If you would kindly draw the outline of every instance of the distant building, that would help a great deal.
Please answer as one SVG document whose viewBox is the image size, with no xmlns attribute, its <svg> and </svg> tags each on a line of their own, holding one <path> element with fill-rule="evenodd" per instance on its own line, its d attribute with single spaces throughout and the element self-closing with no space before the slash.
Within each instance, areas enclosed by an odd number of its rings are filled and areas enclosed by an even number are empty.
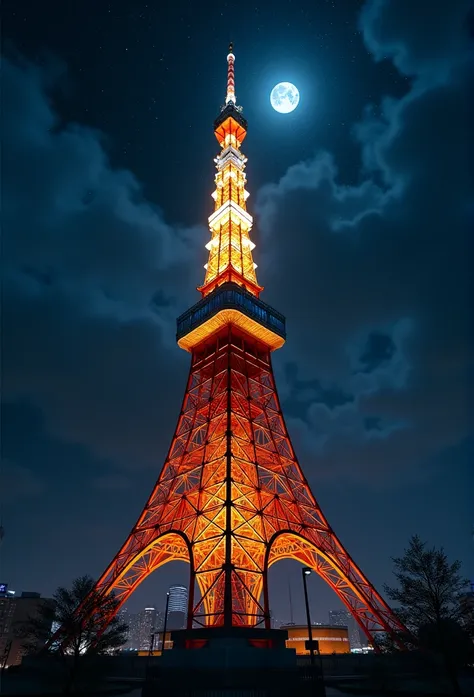
<svg viewBox="0 0 474 697">
<path fill-rule="evenodd" d="M 169 589 L 169 599 L 167 627 L 170 631 L 184 629 L 186 625 L 188 598 L 188 590 L 186 586 L 180 585 L 172 585 Z"/>
<path fill-rule="evenodd" d="M 4 583 L 0 583 L 0 597 L 4 597 L 13 596 L 15 595 L 15 591 L 10 590 L 9 592 L 8 588 L 8 584 Z"/>
<path fill-rule="evenodd" d="M 53 602 L 49 599 L 41 598 L 40 593 L 24 592 L 19 597 L 15 597 L 14 591 L 6 591 L 0 595 L 0 668 L 20 664 L 25 651 L 23 646 L 24 640 L 21 635 L 22 629 L 32 617 L 38 614 L 44 605 Z M 38 642 L 37 650 L 42 647 Z"/>
<path fill-rule="evenodd" d="M 0 671 L 4 665 L 5 666 L 9 665 L 9 656 L 11 648 L 11 644 L 13 637 L 13 633 L 12 629 L 16 607 L 14 596 L 6 596 L 6 587 L 4 592 L 0 597 Z"/>
<path fill-rule="evenodd" d="M 155 628 L 155 633 L 158 632 L 162 631 L 164 627 L 164 612 L 162 611 L 157 611 L 156 613 Z"/>
<path fill-rule="evenodd" d="M 127 612 L 127 620 L 129 628 L 128 633 L 127 639 L 126 643 L 123 648 L 125 650 L 138 650 L 138 632 L 137 628 L 138 624 L 138 613 L 133 613 Z"/>
<path fill-rule="evenodd" d="M 129 627 L 127 641 L 124 646 L 124 650 L 132 651 L 149 651 L 151 643 L 151 635 L 155 634 L 155 646 L 160 638 L 156 635 L 163 630 L 164 613 L 151 607 L 148 607 L 137 613 L 128 613 L 122 617 Z"/>
<path fill-rule="evenodd" d="M 319 650 L 321 654 L 346 653 L 350 653 L 348 630 L 346 626 L 339 626 L 318 624 L 312 626 L 312 635 L 313 641 L 318 641 L 319 645 Z M 286 642 L 286 648 L 296 649 L 296 655 L 309 655 L 309 650 L 306 649 L 305 643 L 309 638 L 308 628 L 307 625 L 282 625 L 280 629 L 285 629 L 288 633 L 288 638 Z"/>
<path fill-rule="evenodd" d="M 347 627 L 350 647 L 350 650 L 358 652 L 362 650 L 363 646 L 361 639 L 360 629 L 358 624 L 351 613 L 346 610 L 343 609 L 339 610 L 335 610 L 329 611 L 329 621 L 331 625 L 338 626 L 343 626 Z"/>
<path fill-rule="evenodd" d="M 128 611 L 128 607 L 123 607 L 119 610 L 118 615 L 120 621 L 126 623 L 128 627 L 126 634 L 126 641 L 123 647 L 126 650 L 130 648 L 131 630 L 131 621 L 132 615 Z"/>
<path fill-rule="evenodd" d="M 137 636 L 136 638 L 138 646 L 138 650 L 149 650 L 151 643 L 151 638 L 155 631 L 156 615 L 156 609 L 153 607 L 148 607 L 138 613 L 137 620 Z"/>
<path fill-rule="evenodd" d="M 155 630 L 156 611 L 154 607 L 147 607 L 137 613 L 133 613 L 129 614 L 128 619 L 129 629 L 127 642 L 124 648 L 130 650 L 149 650 L 151 642 L 151 637 Z"/>
<path fill-rule="evenodd" d="M 161 649 L 163 639 L 164 619 L 164 612 L 158 610 L 156 613 L 155 625 L 154 640 L 154 649 Z"/>
</svg>

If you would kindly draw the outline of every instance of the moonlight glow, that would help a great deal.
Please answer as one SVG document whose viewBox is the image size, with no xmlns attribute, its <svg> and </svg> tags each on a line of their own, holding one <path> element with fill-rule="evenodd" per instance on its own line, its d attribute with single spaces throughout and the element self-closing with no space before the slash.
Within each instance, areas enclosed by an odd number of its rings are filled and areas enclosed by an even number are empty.
<svg viewBox="0 0 474 697">
<path fill-rule="evenodd" d="M 295 85 L 288 82 L 280 82 L 272 90 L 270 96 L 270 102 L 275 110 L 281 113 L 290 113 L 297 107 L 300 99 L 299 92 Z"/>
</svg>

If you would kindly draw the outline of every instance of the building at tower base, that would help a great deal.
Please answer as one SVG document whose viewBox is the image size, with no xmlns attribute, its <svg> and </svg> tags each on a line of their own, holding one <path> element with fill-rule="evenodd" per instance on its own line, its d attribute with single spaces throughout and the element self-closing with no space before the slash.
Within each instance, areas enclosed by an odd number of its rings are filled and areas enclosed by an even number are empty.
<svg viewBox="0 0 474 697">
<path fill-rule="evenodd" d="M 318 647 L 320 655 L 335 654 L 345 654 L 350 653 L 350 648 L 348 632 L 348 628 L 343 626 L 327 625 L 318 624 L 312 626 L 312 635 L 313 641 L 318 641 Z M 288 632 L 288 638 L 286 641 L 286 647 L 295 650 L 297 656 L 309 656 L 309 651 L 306 647 L 306 642 L 309 638 L 309 634 L 307 625 L 285 625 L 280 628 Z"/>
<path fill-rule="evenodd" d="M 287 648 L 286 641 L 288 637 L 287 632 L 283 630 L 264 629 L 251 627 L 236 627 L 228 628 L 224 626 L 213 628 L 203 628 L 174 632 L 170 633 L 173 644 L 173 651 L 164 651 L 161 655 L 161 665 L 165 668 L 177 668 L 185 666 L 190 669 L 214 670 L 219 669 L 293 669 L 296 665 L 296 651 Z"/>
</svg>

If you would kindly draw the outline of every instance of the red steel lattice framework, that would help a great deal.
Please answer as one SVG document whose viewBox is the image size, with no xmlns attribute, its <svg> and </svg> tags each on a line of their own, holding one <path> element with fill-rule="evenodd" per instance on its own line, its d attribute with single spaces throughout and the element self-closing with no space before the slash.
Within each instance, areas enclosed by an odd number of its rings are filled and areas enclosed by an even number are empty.
<svg viewBox="0 0 474 697">
<path fill-rule="evenodd" d="M 246 210 L 245 159 L 239 149 L 248 125 L 235 103 L 234 58 L 232 47 L 228 57 L 228 87 L 226 103 L 214 126 L 222 151 L 217 160 L 215 210 L 209 221 L 211 236 L 205 282 L 201 288 L 202 300 L 178 320 L 178 344 L 192 353 L 191 368 L 178 423 L 166 461 L 150 497 L 124 545 L 97 582 L 96 590 L 104 594 L 114 592 L 121 606 L 146 577 L 168 561 L 182 560 L 190 563 L 190 582 L 188 626 L 271 626 L 267 582 L 268 568 L 283 558 L 292 558 L 314 569 L 338 595 L 370 640 L 380 631 L 396 636 L 403 626 L 345 550 L 328 523 L 312 493 L 295 456 L 280 407 L 271 364 L 271 352 L 284 343 L 284 318 L 258 298 L 262 289 L 257 283 L 249 233 L 253 220 Z"/>
</svg>

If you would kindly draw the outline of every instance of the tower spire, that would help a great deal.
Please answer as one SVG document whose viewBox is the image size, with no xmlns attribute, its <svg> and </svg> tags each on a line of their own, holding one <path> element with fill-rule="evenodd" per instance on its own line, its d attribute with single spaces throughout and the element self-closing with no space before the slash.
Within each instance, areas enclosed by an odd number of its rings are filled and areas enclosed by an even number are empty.
<svg viewBox="0 0 474 697">
<path fill-rule="evenodd" d="M 208 219 L 212 239 L 205 245 L 209 252 L 208 262 L 205 266 L 206 271 L 204 283 L 199 289 L 204 297 L 225 282 L 234 282 L 257 297 L 263 288 L 257 284 L 256 265 L 253 260 L 252 251 L 255 246 L 249 235 L 253 222 L 252 216 L 247 212 L 246 203 L 249 194 L 245 187 L 246 182 L 245 167 L 247 160 L 240 150 L 241 145 L 247 133 L 247 123 L 241 112 L 241 108 L 236 106 L 233 45 L 231 42 L 227 59 L 228 66 L 226 103 L 214 124 L 214 132 L 222 150 L 220 154 L 215 160 L 217 172 L 215 179 L 216 188 L 212 195 L 215 201 L 214 212 Z"/>
<path fill-rule="evenodd" d="M 235 60 L 235 56 L 233 53 L 233 43 L 231 42 L 229 46 L 229 52 L 227 56 L 228 69 L 227 78 L 227 84 L 226 105 L 230 104 L 228 103 L 236 104 L 235 87 L 234 64 Z"/>
</svg>

